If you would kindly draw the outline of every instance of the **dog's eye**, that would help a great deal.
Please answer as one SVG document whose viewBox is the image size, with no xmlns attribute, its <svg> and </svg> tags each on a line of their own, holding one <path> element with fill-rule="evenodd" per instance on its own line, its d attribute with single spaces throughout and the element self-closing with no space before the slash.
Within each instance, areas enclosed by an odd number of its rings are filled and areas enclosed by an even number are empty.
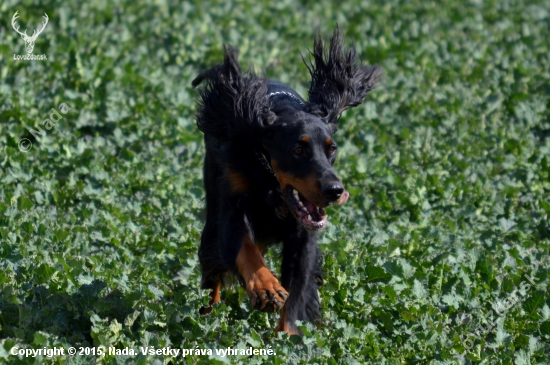
<svg viewBox="0 0 550 365">
<path fill-rule="evenodd" d="M 333 155 L 336 152 L 337 148 L 336 146 L 330 146 L 329 149 L 329 154 Z"/>
<path fill-rule="evenodd" d="M 303 149 L 300 147 L 298 147 L 293 150 L 294 154 L 299 155 L 301 155 L 303 153 Z"/>
</svg>

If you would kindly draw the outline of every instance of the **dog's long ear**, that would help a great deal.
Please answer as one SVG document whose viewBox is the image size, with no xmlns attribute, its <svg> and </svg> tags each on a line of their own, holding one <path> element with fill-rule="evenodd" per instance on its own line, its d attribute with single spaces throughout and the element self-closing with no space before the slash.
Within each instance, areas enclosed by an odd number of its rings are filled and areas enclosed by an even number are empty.
<svg viewBox="0 0 550 365">
<path fill-rule="evenodd" d="M 231 139 L 239 135 L 245 135 L 254 133 L 273 122 L 276 116 L 269 110 L 269 101 L 267 97 L 267 91 L 268 79 L 255 77 L 251 72 L 243 75 L 238 60 L 238 52 L 234 47 L 224 46 L 224 64 L 216 66 L 202 73 L 193 80 L 192 84 L 195 88 L 203 81 L 207 82 L 205 86 L 199 90 L 199 109 L 197 115 L 198 128 L 204 133 L 225 140 Z"/>
<path fill-rule="evenodd" d="M 328 51 L 319 31 L 315 34 L 314 46 L 312 54 L 315 64 L 306 64 L 310 72 L 312 79 L 311 85 L 308 91 L 310 112 L 325 118 L 335 131 L 339 115 L 345 110 L 359 105 L 371 90 L 375 88 L 382 75 L 382 69 L 377 66 L 357 65 L 355 58 L 356 52 L 353 46 L 348 50 L 343 50 L 343 40 L 337 26 L 333 33 Z"/>
</svg>

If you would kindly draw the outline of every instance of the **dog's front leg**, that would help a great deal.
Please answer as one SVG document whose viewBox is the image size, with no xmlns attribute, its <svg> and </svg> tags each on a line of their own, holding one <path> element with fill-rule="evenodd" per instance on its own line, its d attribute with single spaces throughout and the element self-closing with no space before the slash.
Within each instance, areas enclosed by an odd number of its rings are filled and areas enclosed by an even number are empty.
<svg viewBox="0 0 550 365">
<path fill-rule="evenodd" d="M 228 270 L 234 271 L 242 277 L 244 285 L 250 299 L 252 308 L 270 312 L 280 310 L 288 297 L 288 293 L 273 274 L 266 266 L 259 248 L 251 238 L 250 228 L 245 219 L 245 210 L 248 205 L 245 197 L 239 197 L 233 196 L 220 205 L 222 214 L 220 230 L 220 240 L 222 257 Z"/>
<path fill-rule="evenodd" d="M 252 240 L 248 234 L 244 234 L 242 242 L 242 245 L 236 261 L 239 273 L 242 277 L 253 308 L 268 312 L 273 312 L 281 309 L 288 297 L 288 292 L 282 287 L 277 279 L 270 270 L 266 267 L 265 262 L 258 246 Z"/>
<path fill-rule="evenodd" d="M 281 315 L 280 321 L 275 331 L 284 331 L 290 334 L 295 334 L 302 335 L 301 331 L 295 324 L 295 320 L 302 320 L 314 322 L 320 319 L 319 306 L 319 299 L 317 291 L 317 286 L 322 279 L 321 276 L 320 253 L 317 243 L 317 234 L 302 229 L 292 235 L 284 242 L 282 264 L 281 270 L 282 274 L 281 280 L 284 287 L 288 289 L 289 293 L 289 298 L 286 302 Z"/>
</svg>

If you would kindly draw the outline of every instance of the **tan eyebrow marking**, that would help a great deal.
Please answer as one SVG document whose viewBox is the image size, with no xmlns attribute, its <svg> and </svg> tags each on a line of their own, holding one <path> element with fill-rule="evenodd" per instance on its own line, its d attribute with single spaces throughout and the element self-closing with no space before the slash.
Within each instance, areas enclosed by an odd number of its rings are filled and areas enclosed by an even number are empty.
<svg viewBox="0 0 550 365">
<path fill-rule="evenodd" d="M 303 136 L 301 139 L 302 142 L 308 143 L 309 141 L 309 137 L 307 136 Z"/>
<path fill-rule="evenodd" d="M 329 137 L 327 137 L 326 140 L 326 144 L 330 146 L 333 143 L 331 138 Z"/>
</svg>

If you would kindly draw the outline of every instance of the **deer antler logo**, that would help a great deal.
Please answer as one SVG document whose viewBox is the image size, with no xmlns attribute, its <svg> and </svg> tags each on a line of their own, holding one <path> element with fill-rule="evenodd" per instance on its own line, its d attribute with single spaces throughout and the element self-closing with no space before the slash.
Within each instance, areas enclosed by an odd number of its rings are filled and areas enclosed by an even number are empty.
<svg viewBox="0 0 550 365">
<path fill-rule="evenodd" d="M 34 48 L 35 42 L 39 34 L 43 31 L 47 24 L 49 19 L 46 12 L 44 16 L 45 21 L 41 23 L 44 25 L 38 30 L 34 30 L 33 35 L 28 37 L 26 29 L 24 32 L 19 31 L 19 25 L 17 25 L 16 20 L 18 17 L 18 11 L 12 16 L 12 26 L 15 31 L 22 36 L 25 43 L 26 53 L 31 54 Z"/>
</svg>

